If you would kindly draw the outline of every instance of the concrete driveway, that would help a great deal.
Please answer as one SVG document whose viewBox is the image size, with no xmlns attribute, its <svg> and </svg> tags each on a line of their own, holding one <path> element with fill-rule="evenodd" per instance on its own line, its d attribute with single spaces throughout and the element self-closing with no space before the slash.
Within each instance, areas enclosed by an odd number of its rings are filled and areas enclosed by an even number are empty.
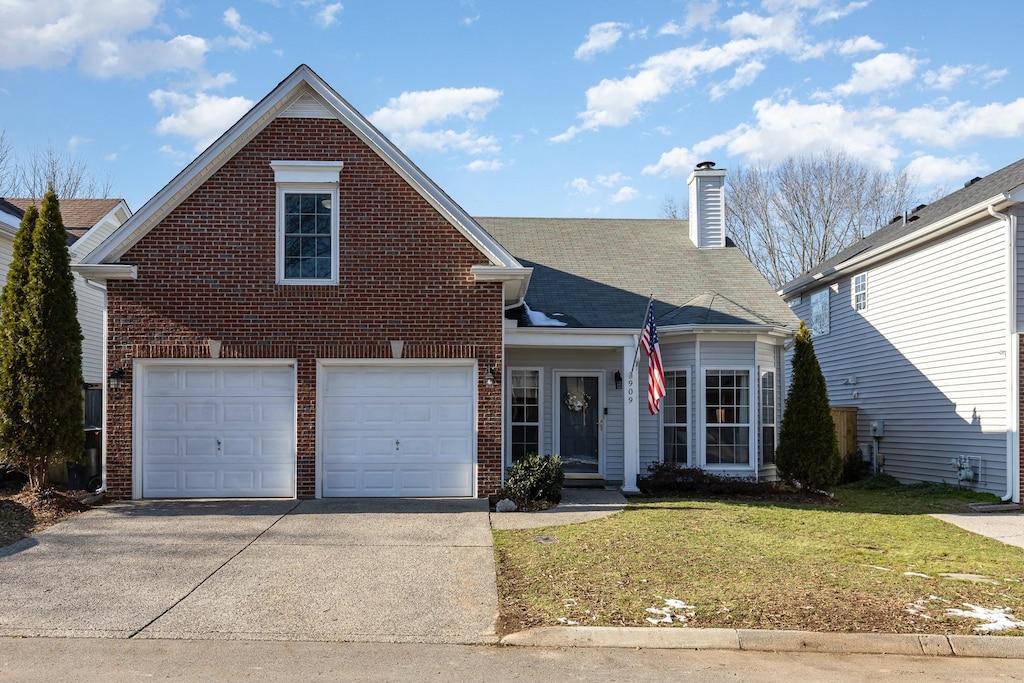
<svg viewBox="0 0 1024 683">
<path fill-rule="evenodd" d="M 161 638 L 471 643 L 496 642 L 497 591 L 487 501 L 460 499 L 334 499 L 330 500 L 152 501 L 107 504 L 0 550 L 0 635 L 92 636 L 122 638 Z"/>
</svg>

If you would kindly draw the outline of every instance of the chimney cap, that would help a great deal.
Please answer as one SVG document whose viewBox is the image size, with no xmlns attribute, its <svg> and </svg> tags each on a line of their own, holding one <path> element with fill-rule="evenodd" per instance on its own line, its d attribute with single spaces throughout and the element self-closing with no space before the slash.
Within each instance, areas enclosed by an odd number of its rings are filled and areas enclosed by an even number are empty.
<svg viewBox="0 0 1024 683">
<path fill-rule="evenodd" d="M 696 170 L 712 170 L 715 166 L 715 162 L 711 161 L 703 161 L 696 164 Z"/>
</svg>

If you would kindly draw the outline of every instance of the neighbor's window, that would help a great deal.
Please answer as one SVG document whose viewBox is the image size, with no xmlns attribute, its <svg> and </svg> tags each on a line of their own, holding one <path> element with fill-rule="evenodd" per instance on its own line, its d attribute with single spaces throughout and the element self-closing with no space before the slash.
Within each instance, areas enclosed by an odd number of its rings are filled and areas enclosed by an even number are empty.
<svg viewBox="0 0 1024 683">
<path fill-rule="evenodd" d="M 686 466 L 689 464 L 688 459 L 687 434 L 688 400 L 687 376 L 685 371 L 667 371 L 665 375 L 666 383 L 666 395 L 662 398 L 661 411 L 663 426 L 663 462 Z"/>
<path fill-rule="evenodd" d="M 853 282 L 853 289 L 854 307 L 856 311 L 864 311 L 867 307 L 867 273 L 862 273 L 854 277 Z"/>
<path fill-rule="evenodd" d="M 762 372 L 761 379 L 760 422 L 761 432 L 761 464 L 773 464 L 775 460 L 776 434 L 777 420 L 775 373 L 771 371 Z"/>
<path fill-rule="evenodd" d="M 513 464 L 529 453 L 540 454 L 539 440 L 540 432 L 540 371 L 512 369 L 510 373 L 511 377 L 511 388 L 510 407 L 511 411 L 510 430 L 510 456 Z"/>
<path fill-rule="evenodd" d="M 283 284 L 337 284 L 339 280 L 339 176 L 342 166 L 340 162 L 298 162 L 276 161 L 272 164 L 277 184 L 277 282 Z"/>
<path fill-rule="evenodd" d="M 814 336 L 821 336 L 829 333 L 830 325 L 830 288 L 827 287 L 822 290 L 812 293 L 810 297 L 810 306 L 811 310 L 810 319 L 810 330 Z"/>
<path fill-rule="evenodd" d="M 750 465 L 750 372 L 743 370 L 707 370 L 705 377 L 706 464 L 711 465 Z"/>
</svg>

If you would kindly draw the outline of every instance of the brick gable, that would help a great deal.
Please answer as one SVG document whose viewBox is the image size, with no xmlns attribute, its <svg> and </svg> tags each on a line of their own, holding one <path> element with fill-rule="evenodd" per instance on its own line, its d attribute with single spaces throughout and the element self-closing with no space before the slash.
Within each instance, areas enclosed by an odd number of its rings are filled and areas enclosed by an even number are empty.
<svg viewBox="0 0 1024 683">
<path fill-rule="evenodd" d="M 126 253 L 121 262 L 138 264 L 138 280 L 108 282 L 108 369 L 126 368 L 125 386 L 109 396 L 107 424 L 107 487 L 113 498 L 132 496 L 132 358 L 209 358 L 207 343 L 211 338 L 222 342 L 221 358 L 293 358 L 297 360 L 298 460 L 297 495 L 315 495 L 316 358 L 390 358 L 389 340 L 404 340 L 406 358 L 474 358 L 479 360 L 477 462 L 479 495 L 488 495 L 501 484 L 500 387 L 483 387 L 482 374 L 489 365 L 500 369 L 502 348 L 502 289 L 499 283 L 475 283 L 469 268 L 488 260 L 413 188 L 338 120 L 285 118 L 273 121 Z M 275 186 L 271 160 L 344 161 L 340 182 L 340 284 L 336 286 L 288 286 L 275 284 Z"/>
</svg>

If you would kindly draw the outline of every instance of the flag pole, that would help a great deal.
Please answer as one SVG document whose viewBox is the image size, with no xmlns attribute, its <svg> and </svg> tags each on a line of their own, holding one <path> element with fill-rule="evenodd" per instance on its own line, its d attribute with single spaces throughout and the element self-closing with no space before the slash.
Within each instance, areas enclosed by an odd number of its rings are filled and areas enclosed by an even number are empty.
<svg viewBox="0 0 1024 683">
<path fill-rule="evenodd" d="M 641 333 L 638 337 L 637 344 L 635 350 L 632 368 L 636 369 L 638 355 L 642 337 L 643 331 L 646 326 L 650 310 L 654 297 L 653 291 L 650 296 L 646 308 L 645 306 L 644 318 L 641 327 Z"/>
</svg>

